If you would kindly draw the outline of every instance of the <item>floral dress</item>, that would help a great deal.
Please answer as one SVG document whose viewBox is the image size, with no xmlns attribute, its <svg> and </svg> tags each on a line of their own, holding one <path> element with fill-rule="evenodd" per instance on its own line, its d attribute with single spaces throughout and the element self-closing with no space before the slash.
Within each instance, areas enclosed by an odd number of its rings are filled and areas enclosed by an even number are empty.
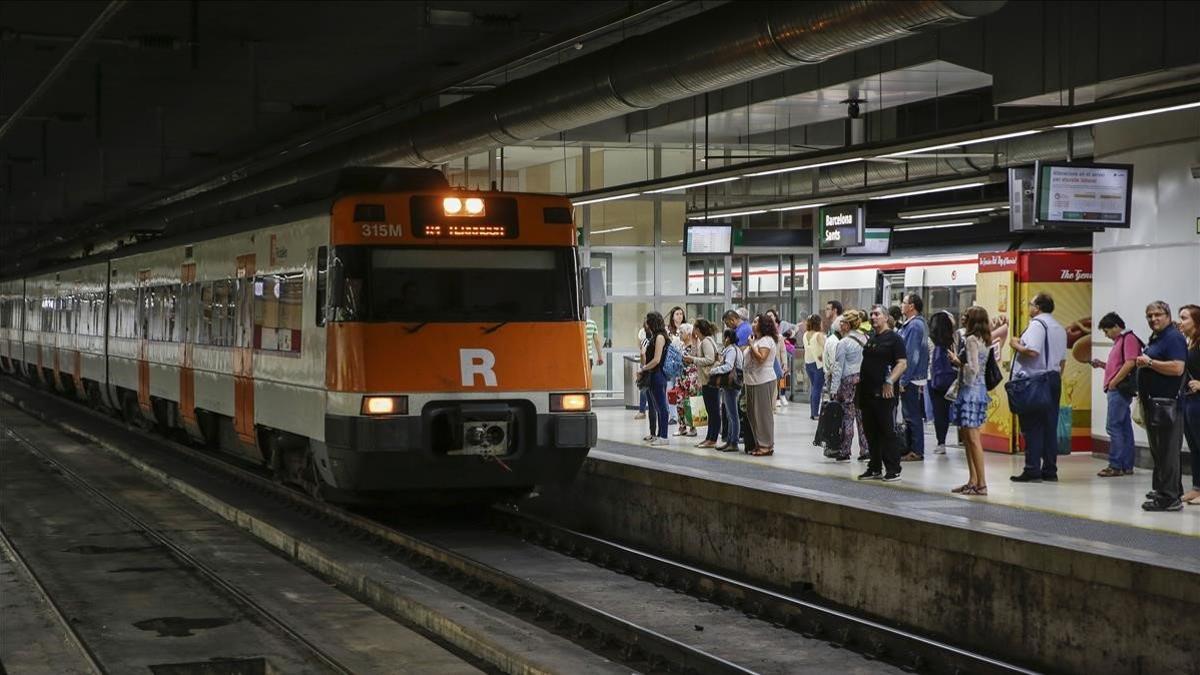
<svg viewBox="0 0 1200 675">
<path fill-rule="evenodd" d="M 668 393 L 669 402 L 676 405 L 677 420 L 681 429 L 686 427 L 695 428 L 686 422 L 689 418 L 686 414 L 686 407 L 691 396 L 698 395 L 700 391 L 698 370 L 696 366 L 688 364 L 686 362 L 681 373 L 676 379 Z M 692 356 L 694 352 L 693 345 L 689 343 L 682 350 L 683 356 Z"/>
</svg>

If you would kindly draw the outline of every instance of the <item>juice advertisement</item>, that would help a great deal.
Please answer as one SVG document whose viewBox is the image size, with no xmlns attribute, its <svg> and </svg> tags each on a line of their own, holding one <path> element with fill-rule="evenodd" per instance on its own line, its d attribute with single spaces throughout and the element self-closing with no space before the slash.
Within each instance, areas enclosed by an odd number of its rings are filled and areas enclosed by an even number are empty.
<svg viewBox="0 0 1200 675">
<path fill-rule="evenodd" d="M 988 311 L 992 324 L 993 347 L 1006 382 L 1010 374 L 1014 353 L 1009 343 L 1010 336 L 1020 336 L 1030 322 L 1029 303 L 1038 292 L 1050 293 L 1055 303 L 1054 317 L 1067 331 L 1067 353 L 1060 404 L 1060 452 L 1090 451 L 1091 381 L 1091 299 L 1092 257 L 1090 252 L 1055 251 L 980 253 L 977 281 L 977 303 Z M 1003 383 L 992 391 L 987 418 L 981 430 L 982 445 L 986 450 L 1013 453 L 1024 447 L 1016 417 L 1010 411 Z"/>
</svg>

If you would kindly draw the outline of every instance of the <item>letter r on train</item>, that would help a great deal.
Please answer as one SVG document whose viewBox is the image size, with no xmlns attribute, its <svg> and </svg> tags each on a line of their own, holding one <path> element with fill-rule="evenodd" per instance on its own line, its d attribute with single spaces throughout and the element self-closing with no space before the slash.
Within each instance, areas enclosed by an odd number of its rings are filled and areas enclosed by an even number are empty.
<svg viewBox="0 0 1200 675">
<path fill-rule="evenodd" d="M 494 370 L 496 359 L 494 354 L 488 349 L 460 349 L 460 370 L 462 387 L 474 387 L 476 376 L 482 376 L 485 387 L 497 387 L 497 380 Z"/>
</svg>

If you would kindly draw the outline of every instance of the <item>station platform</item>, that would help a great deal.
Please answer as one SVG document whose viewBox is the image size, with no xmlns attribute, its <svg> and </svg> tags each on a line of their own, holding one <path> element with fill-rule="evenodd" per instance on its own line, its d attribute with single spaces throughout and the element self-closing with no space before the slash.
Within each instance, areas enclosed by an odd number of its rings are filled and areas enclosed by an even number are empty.
<svg viewBox="0 0 1200 675">
<path fill-rule="evenodd" d="M 901 480 L 895 483 L 861 482 L 855 479 L 866 467 L 863 461 L 838 462 L 824 457 L 820 448 L 812 444 L 817 422 L 809 420 L 807 404 L 792 403 L 776 415 L 776 450 L 769 458 L 693 447 L 703 438 L 704 428 L 700 428 L 698 437 L 671 437 L 669 446 L 647 447 L 641 440 L 648 432 L 646 419 L 634 419 L 634 412 L 621 408 L 596 408 L 602 451 L 728 473 L 732 476 L 751 477 L 773 483 L 819 490 L 832 496 L 847 495 L 1009 525 L 1014 525 L 1101 542 L 1123 544 L 1143 537 L 1130 527 L 1184 536 L 1183 540 L 1167 538 L 1161 542 L 1190 556 L 1200 556 L 1200 534 L 1200 507 L 1186 506 L 1182 512 L 1150 513 L 1140 509 L 1151 482 L 1151 470 L 1137 469 L 1132 476 L 1101 478 L 1095 474 L 1108 464 L 1086 452 L 1059 457 L 1059 483 L 1018 484 L 1008 478 L 1021 472 L 1024 456 L 985 452 L 989 496 L 968 498 L 949 491 L 965 482 L 968 474 L 964 450 L 951 444 L 943 456 L 932 453 L 936 443 L 931 424 L 927 425 L 925 461 L 903 463 Z M 948 441 L 955 442 L 955 429 L 951 427 Z M 857 437 L 851 453 L 858 454 Z"/>
</svg>

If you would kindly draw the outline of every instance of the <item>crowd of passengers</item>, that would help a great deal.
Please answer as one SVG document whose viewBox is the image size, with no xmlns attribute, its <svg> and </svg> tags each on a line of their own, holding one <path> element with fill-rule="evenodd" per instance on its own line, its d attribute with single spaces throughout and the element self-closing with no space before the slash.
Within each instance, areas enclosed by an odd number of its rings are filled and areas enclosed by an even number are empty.
<svg viewBox="0 0 1200 675">
<path fill-rule="evenodd" d="M 1052 401 L 1059 401 L 1067 351 L 1067 331 L 1054 317 L 1054 299 L 1042 292 L 1030 301 L 1030 323 L 1022 335 L 1009 337 L 1006 322 L 990 317 L 983 307 L 971 306 L 957 320 L 946 310 L 925 318 L 921 296 L 908 293 L 899 307 L 875 306 L 866 311 L 845 308 L 837 300 L 825 304 L 825 316 L 810 315 L 802 327 L 781 321 L 774 309 L 750 318 L 744 309 L 725 312 L 722 327 L 701 318 L 689 324 L 683 309 L 675 306 L 666 317 L 650 311 L 641 330 L 640 405 L 637 417 L 649 420 L 648 445 L 668 445 L 670 432 L 679 437 L 697 436 L 694 395 L 701 396 L 707 417 L 707 433 L 695 447 L 762 456 L 775 454 L 774 414 L 787 403 L 785 384 L 792 353 L 801 350 L 809 383 L 809 417 L 817 421 L 824 401 L 838 401 L 842 412 L 840 442 L 826 449 L 826 457 L 849 462 L 856 430 L 860 460 L 867 463 L 858 480 L 899 481 L 903 462 L 924 461 L 927 408 L 931 408 L 937 454 L 945 454 L 949 426 L 957 425 L 968 463 L 968 479 L 951 492 L 986 497 L 988 488 L 980 433 L 992 398 L 986 374 L 1006 341 L 1015 354 L 1009 380 L 1036 382 Z M 1148 511 L 1179 511 L 1184 503 L 1200 506 L 1200 305 L 1183 305 L 1175 322 L 1165 301 L 1147 305 L 1148 340 L 1144 341 L 1115 313 L 1107 313 L 1097 325 L 1113 343 L 1107 360 L 1092 359 L 1091 366 L 1104 370 L 1103 387 L 1107 400 L 1109 465 L 1097 474 L 1105 479 L 1133 475 L 1134 453 L 1133 419 L 1145 427 L 1154 466 L 1152 488 L 1141 507 Z M 1058 405 L 1050 405 L 1017 414 L 1026 452 L 1023 471 L 1009 479 L 1017 483 L 1058 482 Z M 1185 436 L 1191 449 L 1192 489 L 1182 490 L 1181 451 Z"/>
</svg>

